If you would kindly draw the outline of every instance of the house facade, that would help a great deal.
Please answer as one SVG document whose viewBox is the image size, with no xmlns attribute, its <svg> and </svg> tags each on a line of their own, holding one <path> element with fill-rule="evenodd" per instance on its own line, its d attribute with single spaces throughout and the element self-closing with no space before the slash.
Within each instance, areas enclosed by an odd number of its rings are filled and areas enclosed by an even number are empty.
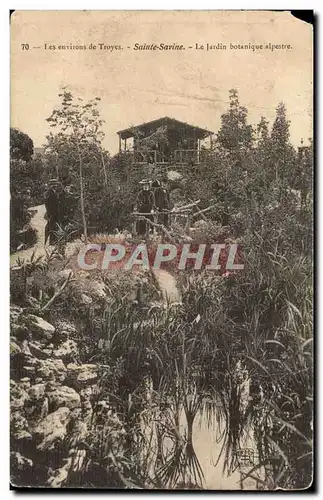
<svg viewBox="0 0 323 500">
<path fill-rule="evenodd" d="M 168 117 L 165 117 L 122 130 L 117 133 L 119 137 L 119 152 L 133 155 L 135 163 L 142 164 L 168 165 L 171 164 L 197 164 L 201 162 L 207 151 L 212 145 L 212 137 L 214 133 L 208 130 Z M 208 139 L 208 145 L 204 144 L 206 139 Z"/>
</svg>

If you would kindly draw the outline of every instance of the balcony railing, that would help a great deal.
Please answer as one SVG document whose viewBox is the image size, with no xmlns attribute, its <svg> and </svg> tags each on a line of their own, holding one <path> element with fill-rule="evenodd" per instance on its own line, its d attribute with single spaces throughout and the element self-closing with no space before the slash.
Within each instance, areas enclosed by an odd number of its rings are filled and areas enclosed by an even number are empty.
<svg viewBox="0 0 323 500">
<path fill-rule="evenodd" d="M 200 163 L 205 160 L 208 153 L 207 149 L 198 150 L 196 149 L 178 149 L 173 151 L 167 155 L 157 150 L 150 150 L 144 153 L 139 151 L 130 151 L 126 153 L 133 155 L 134 161 L 137 164 L 147 165 L 151 164 L 166 165 L 176 164 L 183 165 L 195 165 Z"/>
<path fill-rule="evenodd" d="M 169 158 L 163 153 L 157 150 L 150 150 L 144 153 L 139 151 L 133 151 L 134 156 L 134 160 L 136 163 L 153 164 L 168 164 L 169 162 Z"/>
</svg>

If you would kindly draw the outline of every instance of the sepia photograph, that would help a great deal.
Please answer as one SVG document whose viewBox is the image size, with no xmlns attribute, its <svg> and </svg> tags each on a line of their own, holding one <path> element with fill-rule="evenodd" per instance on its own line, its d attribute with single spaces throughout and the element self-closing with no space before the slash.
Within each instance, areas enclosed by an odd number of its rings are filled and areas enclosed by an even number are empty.
<svg viewBox="0 0 323 500">
<path fill-rule="evenodd" d="M 10 20 L 10 488 L 155 490 L 274 491 L 306 490 L 313 484 L 314 374 L 313 337 L 313 251 L 314 243 L 313 175 L 313 108 L 314 16 L 312 11 L 191 10 L 14 10 Z"/>
</svg>

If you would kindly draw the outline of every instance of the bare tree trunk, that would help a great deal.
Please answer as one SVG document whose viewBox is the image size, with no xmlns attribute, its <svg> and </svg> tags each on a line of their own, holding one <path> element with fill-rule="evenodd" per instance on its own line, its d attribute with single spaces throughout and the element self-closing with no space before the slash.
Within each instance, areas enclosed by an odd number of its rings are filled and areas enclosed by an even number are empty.
<svg viewBox="0 0 323 500">
<path fill-rule="evenodd" d="M 108 184 L 107 172 L 106 171 L 106 166 L 104 160 L 103 154 L 102 152 L 102 148 L 101 151 L 101 159 L 102 165 L 104 176 L 104 184 L 106 188 Z"/>
<path fill-rule="evenodd" d="M 79 145 L 78 145 L 79 167 L 80 187 L 80 201 L 82 217 L 83 227 L 85 240 L 87 241 L 87 226 L 85 214 L 84 202 L 84 198 L 83 177 L 83 172 L 82 157 L 80 151 Z"/>
</svg>

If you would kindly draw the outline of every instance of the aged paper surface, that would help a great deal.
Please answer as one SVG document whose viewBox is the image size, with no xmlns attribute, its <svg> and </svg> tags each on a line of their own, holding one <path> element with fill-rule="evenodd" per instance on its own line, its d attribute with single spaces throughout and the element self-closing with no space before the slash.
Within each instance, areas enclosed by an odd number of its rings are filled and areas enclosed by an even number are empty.
<svg viewBox="0 0 323 500">
<path fill-rule="evenodd" d="M 312 311 L 313 27 L 288 12 L 250 11 L 15 11 L 11 17 L 11 129 L 10 158 L 11 180 L 11 342 L 11 484 L 17 487 L 255 490 L 304 489 L 312 483 L 313 378 Z"/>
</svg>

